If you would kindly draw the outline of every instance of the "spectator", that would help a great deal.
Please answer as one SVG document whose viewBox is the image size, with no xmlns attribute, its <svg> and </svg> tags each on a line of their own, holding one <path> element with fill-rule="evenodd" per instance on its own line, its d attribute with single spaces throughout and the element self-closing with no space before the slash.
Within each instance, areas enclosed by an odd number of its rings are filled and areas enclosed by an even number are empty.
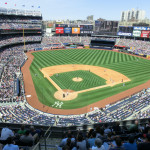
<svg viewBox="0 0 150 150">
<path fill-rule="evenodd" d="M 98 126 L 96 129 L 96 138 L 100 138 L 103 142 L 106 138 L 106 135 L 104 135 L 104 131 L 103 127 Z"/>
<path fill-rule="evenodd" d="M 120 134 L 121 132 L 120 122 L 116 122 L 114 126 L 113 127 L 113 133 L 116 134 Z"/>
<path fill-rule="evenodd" d="M 95 145 L 96 133 L 97 132 L 93 131 L 90 138 L 88 139 L 88 143 L 91 149 L 93 145 L 94 147 Z"/>
<path fill-rule="evenodd" d="M 122 141 L 120 137 L 117 137 L 115 141 L 117 146 L 111 145 L 111 148 L 108 150 L 125 150 L 123 146 L 122 148 Z"/>
<path fill-rule="evenodd" d="M 134 133 L 139 131 L 138 128 L 138 120 L 136 120 L 134 124 L 133 124 L 129 127 L 129 131 L 130 133 Z"/>
<path fill-rule="evenodd" d="M 146 137 L 146 141 L 142 143 L 138 144 L 138 150 L 150 150 L 150 134 L 147 134 Z"/>
<path fill-rule="evenodd" d="M 95 145 L 94 147 L 93 145 L 91 150 L 105 150 L 105 148 L 102 144 L 102 140 L 98 138 L 96 138 L 95 141 Z"/>
<path fill-rule="evenodd" d="M 105 136 L 106 135 L 111 132 L 111 131 L 108 126 L 108 124 L 104 124 L 104 129 L 105 127 L 104 132 Z"/>
<path fill-rule="evenodd" d="M 149 133 L 148 132 L 150 129 L 150 119 L 145 129 L 145 133 Z"/>
<path fill-rule="evenodd" d="M 7 145 L 4 146 L 3 150 L 19 150 L 19 146 L 18 145 L 14 145 L 13 142 L 12 137 L 8 137 L 7 141 Z"/>
<path fill-rule="evenodd" d="M 68 138 L 67 141 L 66 145 L 61 149 L 63 150 L 72 150 L 74 147 L 72 143 L 70 138 Z"/>
<path fill-rule="evenodd" d="M 134 136 L 130 136 L 129 138 L 129 142 L 123 144 L 123 146 L 125 149 L 126 150 L 137 150 L 137 144 L 136 144 Z"/>
<path fill-rule="evenodd" d="M 21 135 L 25 135 L 26 130 L 25 129 L 25 125 L 22 125 L 21 128 L 17 133 Z"/>
<path fill-rule="evenodd" d="M 34 139 L 30 133 L 29 129 L 28 131 L 27 129 L 24 136 L 23 134 L 20 138 L 20 142 L 24 145 L 27 145 L 32 146 L 34 142 Z"/>
<path fill-rule="evenodd" d="M 80 150 L 87 150 L 87 146 L 88 148 L 86 140 L 83 139 L 83 135 L 80 133 L 77 137 L 77 142 L 76 146 L 77 144 L 77 149 Z"/>
<path fill-rule="evenodd" d="M 9 129 L 8 125 L 7 127 L 3 128 L 1 132 L 1 136 L 0 140 L 7 140 L 8 137 L 13 137 L 14 135 L 13 131 L 10 129 Z"/>
</svg>

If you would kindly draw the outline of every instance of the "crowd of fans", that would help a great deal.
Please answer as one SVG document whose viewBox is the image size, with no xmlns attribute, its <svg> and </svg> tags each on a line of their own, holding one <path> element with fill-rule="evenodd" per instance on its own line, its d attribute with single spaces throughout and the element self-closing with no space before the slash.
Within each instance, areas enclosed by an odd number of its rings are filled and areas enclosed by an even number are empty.
<svg viewBox="0 0 150 150">
<path fill-rule="evenodd" d="M 132 49 L 134 53 L 143 54 L 149 55 L 150 53 L 150 42 L 148 41 L 135 40 L 131 39 L 122 39 L 118 40 L 118 41 L 116 45 L 124 46 L 128 47 Z"/>
<path fill-rule="evenodd" d="M 58 150 L 149 150 L 150 148 L 150 119 L 148 123 L 140 123 L 136 119 L 135 122 L 131 124 L 125 125 L 120 125 L 120 123 L 116 122 L 112 124 L 104 123 L 106 124 L 99 124 L 94 128 L 92 128 L 88 130 L 76 130 L 71 131 L 71 130 L 66 131 L 63 133 L 63 137 L 59 145 L 54 145 L 56 146 Z M 27 127 L 23 125 L 22 125 L 20 129 L 17 129 L 13 130 L 8 124 L 6 127 L 2 128 L 1 132 L 0 141 L 0 148 L 4 150 L 5 150 L 13 148 L 16 150 L 20 149 L 25 150 L 30 147 L 36 144 L 43 135 L 44 133 L 42 128 L 37 129 L 33 126 Z"/>
<path fill-rule="evenodd" d="M 24 36 L 26 37 L 19 36 L 13 37 L 15 36 L 7 35 L 9 36 L 1 37 L 0 40 L 0 47 L 3 46 L 7 45 L 7 44 L 22 43 L 25 41 L 26 42 L 30 42 L 33 41 L 31 42 L 35 41 L 33 42 L 40 41 L 41 41 L 41 36 Z"/>
<path fill-rule="evenodd" d="M 97 109 L 85 115 L 67 116 L 59 116 L 51 114 L 49 114 L 41 112 L 29 107 L 29 105 L 24 101 L 24 97 L 22 97 L 23 99 L 17 102 L 19 102 L 18 104 L 14 103 L 14 104 L 10 103 L 10 105 L 2 106 L 1 109 L 1 122 L 14 123 L 21 123 L 37 125 L 44 125 L 48 126 L 50 125 L 54 125 L 54 124 L 56 120 L 56 125 L 61 127 L 82 125 L 85 124 L 98 123 L 111 122 L 120 121 L 124 120 L 133 115 L 131 119 L 135 118 L 133 119 L 149 118 L 149 107 L 148 107 L 150 103 L 150 94 L 146 92 L 142 91 L 134 96 L 132 96 L 136 98 L 134 100 L 129 98 L 130 99 L 123 100 L 107 107 L 102 109 Z M 146 109 L 146 111 L 142 112 L 141 111 L 142 109 Z M 140 114 L 147 114 L 144 117 Z"/>
<path fill-rule="evenodd" d="M 68 117 L 67 116 L 65 117 L 60 116 L 60 117 L 56 115 L 44 113 L 33 109 L 34 108 L 30 108 L 29 105 L 22 102 L 23 103 L 15 104 L 11 104 L 6 106 L 2 106 L 0 109 L 1 113 L 0 120 L 1 122 L 12 123 L 22 124 L 22 123 L 26 124 L 41 125 L 45 125 L 47 126 L 52 125 L 56 125 L 61 127 L 66 126 L 79 125 L 86 124 L 90 124 L 90 120 L 89 122 L 85 115 L 72 116 Z M 53 123 L 57 122 L 56 123 L 56 124 Z"/>
<path fill-rule="evenodd" d="M 60 43 L 82 43 L 84 45 L 89 45 L 91 40 L 91 38 L 90 37 L 82 36 L 83 37 L 79 36 L 50 36 L 52 37 L 48 36 L 45 36 L 44 38 L 43 36 L 42 43 L 45 44 Z"/>
<path fill-rule="evenodd" d="M 42 125 L 54 125 L 55 121 L 55 116 L 51 115 L 46 115 L 41 112 L 35 111 L 31 109 L 25 105 L 23 104 L 25 103 L 21 103 L 20 105 L 18 104 L 10 105 L 2 107 L 1 108 L 2 115 L 1 116 L 1 121 L 10 123 L 25 124 Z"/>
<path fill-rule="evenodd" d="M 26 127 L 23 125 L 22 124 L 21 128 L 16 131 L 12 130 L 10 126 L 8 124 L 6 127 L 2 128 L 1 132 L 0 143 L 0 149 L 7 150 L 30 150 L 27 148 L 31 147 L 37 143 L 42 135 L 43 134 L 42 129 L 35 129 L 35 127 L 34 126 Z"/>
<path fill-rule="evenodd" d="M 68 131 L 64 133 L 64 138 L 63 138 L 58 146 L 58 150 L 69 150 L 67 149 L 74 150 L 149 150 L 150 148 L 150 120 L 148 124 L 140 124 L 137 120 L 133 123 L 135 124 L 131 124 L 128 126 L 120 126 L 119 122 L 114 123 L 114 125 L 104 124 L 99 124 L 95 129 L 91 129 L 87 132 L 85 132 L 78 130 L 77 133 L 71 132 L 73 131 Z"/>
<path fill-rule="evenodd" d="M 116 40 L 116 45 L 123 46 L 125 46 L 132 49 L 133 50 L 132 52 L 136 54 L 150 55 L 150 43 L 149 41 L 145 41 L 129 39 L 122 39 L 116 38 L 118 39 L 112 38 L 105 38 L 99 37 L 100 38 L 100 39 L 109 40 Z M 74 36 L 50 36 L 52 37 L 47 36 L 42 39 L 42 44 L 46 44 L 59 43 L 82 43 L 84 45 L 89 45 L 91 41 L 91 39 L 97 39 L 98 37 L 86 37 Z"/>
<path fill-rule="evenodd" d="M 39 17 L 28 17 L 30 16 L 26 17 L 28 16 L 23 17 L 23 16 L 9 15 L 0 15 L 0 22 L 5 23 L 13 23 L 11 22 L 18 23 L 30 23 L 41 24 L 42 22 L 41 18 Z"/>
<path fill-rule="evenodd" d="M 64 118 L 66 117 L 59 117 L 59 122 L 58 120 L 57 126 L 62 126 L 60 127 L 65 126 L 63 127 L 68 126 L 76 126 L 80 125 L 89 124 L 91 123 L 87 118 L 85 115 L 78 115 L 76 116 L 71 116 Z"/>
<path fill-rule="evenodd" d="M 0 77 L 1 81 L 0 88 L 0 103 L 14 101 L 22 101 L 24 96 L 24 89 L 23 84 L 22 75 L 20 71 L 20 67 L 23 65 L 27 58 L 24 52 L 23 46 L 16 46 L 16 47 L 5 49 L 4 51 L 0 52 L 0 63 L 1 61 L 0 70 Z M 14 97 L 14 79 L 16 78 L 16 74 L 17 74 L 19 79 L 20 79 L 20 96 L 18 97 Z M 26 49 L 30 49 L 38 44 L 31 44 L 26 46 Z"/>
<path fill-rule="evenodd" d="M 41 29 L 41 25 L 37 24 L 26 24 L 12 23 L 0 23 L 0 29 L 3 30 L 4 29 L 5 30 L 9 29 L 13 30 L 17 30 L 30 29 Z"/>
<path fill-rule="evenodd" d="M 94 123 L 103 122 L 111 122 L 120 120 L 124 120 L 131 116 L 136 114 L 140 114 L 141 110 L 148 107 L 150 104 L 150 93 L 146 92 L 144 90 L 139 93 L 135 95 L 134 94 L 131 98 L 127 98 L 126 100 L 121 101 L 103 109 L 101 109 L 97 112 L 93 114 L 89 114 L 88 117 L 92 118 L 91 119 Z M 137 115 L 139 116 L 133 119 L 139 119 L 143 118 L 142 115 Z M 147 118 L 150 116 L 146 115 L 145 118 Z"/>
</svg>

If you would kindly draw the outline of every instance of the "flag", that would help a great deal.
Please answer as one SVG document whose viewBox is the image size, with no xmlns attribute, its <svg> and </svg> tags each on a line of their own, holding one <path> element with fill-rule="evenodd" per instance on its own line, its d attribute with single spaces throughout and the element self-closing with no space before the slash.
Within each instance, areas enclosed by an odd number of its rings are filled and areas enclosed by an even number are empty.
<svg viewBox="0 0 150 150">
<path fill-rule="evenodd" d="M 25 5 L 22 5 L 22 7 L 25 7 Z"/>
<path fill-rule="evenodd" d="M 16 4 L 15 5 L 16 7 Z"/>
<path fill-rule="evenodd" d="M 4 3 L 7 4 L 7 2 Z"/>
<path fill-rule="evenodd" d="M 30 6 L 33 8 L 35 6 Z"/>
<path fill-rule="evenodd" d="M 37 7 L 40 8 L 40 6 Z"/>
</svg>

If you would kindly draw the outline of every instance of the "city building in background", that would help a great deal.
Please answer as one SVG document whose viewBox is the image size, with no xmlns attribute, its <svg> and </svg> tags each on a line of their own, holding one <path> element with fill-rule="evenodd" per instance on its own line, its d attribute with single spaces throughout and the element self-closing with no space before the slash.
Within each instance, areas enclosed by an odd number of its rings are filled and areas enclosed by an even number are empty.
<svg viewBox="0 0 150 150">
<path fill-rule="evenodd" d="M 94 16 L 92 15 L 88 16 L 87 15 L 87 19 L 89 22 L 93 22 L 94 20 Z"/>
<path fill-rule="evenodd" d="M 141 21 L 145 19 L 145 11 L 143 10 L 139 10 L 131 9 L 133 10 L 124 11 L 122 12 L 121 17 L 121 22 L 128 21 L 133 21 L 131 22 L 136 21 Z"/>
<path fill-rule="evenodd" d="M 121 18 L 119 22 L 119 26 L 149 26 L 150 22 L 150 21 L 149 19 L 145 17 L 146 13 L 144 10 L 132 9 L 133 10 L 123 11 L 121 14 Z"/>
</svg>

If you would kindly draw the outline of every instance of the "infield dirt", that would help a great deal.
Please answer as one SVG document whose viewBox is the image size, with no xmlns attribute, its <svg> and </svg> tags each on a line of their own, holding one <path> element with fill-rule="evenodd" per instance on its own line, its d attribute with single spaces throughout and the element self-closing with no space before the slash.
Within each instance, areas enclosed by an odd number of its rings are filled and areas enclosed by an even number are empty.
<svg viewBox="0 0 150 150">
<path fill-rule="evenodd" d="M 77 98 L 78 94 L 81 93 L 90 91 L 102 88 L 109 86 L 113 86 L 117 84 L 130 81 L 130 79 L 124 75 L 120 73 L 113 70 L 97 66 L 85 65 L 73 64 L 69 64 L 67 65 L 60 65 L 47 67 L 40 70 L 43 74 L 45 78 L 47 78 L 55 87 L 58 90 L 54 95 L 56 99 L 64 101 L 71 100 Z M 106 81 L 106 85 L 96 87 L 83 90 L 69 93 L 70 92 L 64 93 L 63 89 L 60 88 L 50 77 L 56 74 L 60 75 L 58 74 L 65 72 L 76 71 L 79 70 L 85 70 L 93 73 L 100 77 L 105 79 Z M 69 88 L 68 90 L 70 90 Z"/>
</svg>

